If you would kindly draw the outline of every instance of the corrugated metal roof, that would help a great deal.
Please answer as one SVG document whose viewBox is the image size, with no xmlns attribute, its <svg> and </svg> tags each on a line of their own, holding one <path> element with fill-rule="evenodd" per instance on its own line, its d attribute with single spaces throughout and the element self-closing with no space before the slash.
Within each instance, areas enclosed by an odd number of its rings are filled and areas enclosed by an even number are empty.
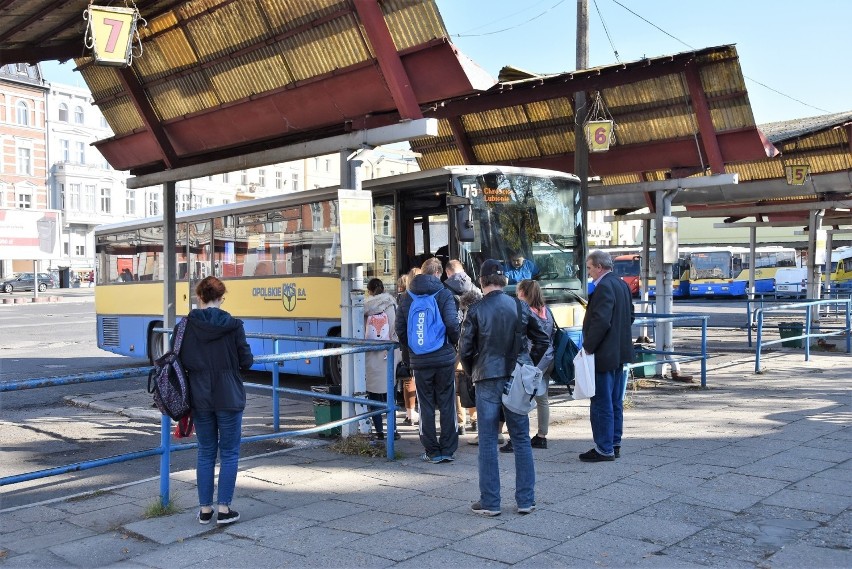
<svg viewBox="0 0 852 569">
<path fill-rule="evenodd" d="M 503 77 L 522 77 L 516 80 L 501 82 L 477 97 L 441 102 L 425 114 L 446 117 L 456 111 L 464 131 L 460 133 L 445 127 L 437 139 L 424 138 L 412 141 L 412 148 L 423 155 L 418 160 L 423 169 L 444 166 L 461 155 L 447 150 L 461 136 L 469 145 L 476 160 L 481 163 L 495 162 L 516 165 L 553 165 L 554 157 L 569 155 L 575 150 L 574 131 L 573 90 L 580 89 L 590 92 L 592 100 L 599 94 L 605 110 L 599 118 L 612 118 L 616 126 L 616 142 L 609 152 L 591 156 L 590 175 L 601 175 L 606 183 L 611 175 L 621 183 L 634 172 L 645 172 L 647 180 L 659 177 L 655 172 L 678 168 L 704 170 L 709 166 L 706 145 L 701 136 L 697 114 L 688 83 L 687 68 L 697 69 L 698 88 L 708 109 L 715 137 L 719 138 L 720 149 L 726 162 L 766 156 L 766 150 L 757 133 L 735 46 L 729 45 L 555 75 L 536 75 L 513 68 L 504 70 Z M 656 143 L 668 145 L 679 144 L 679 153 L 638 158 L 638 153 Z M 481 101 L 484 108 L 487 96 L 496 101 L 496 109 L 475 109 L 473 102 Z M 500 99 L 514 97 L 519 103 L 500 105 Z M 553 96 L 536 97 L 535 91 L 546 91 Z M 630 163 L 623 160 L 630 150 Z M 530 101 L 524 100 L 523 93 L 530 94 Z"/>
</svg>

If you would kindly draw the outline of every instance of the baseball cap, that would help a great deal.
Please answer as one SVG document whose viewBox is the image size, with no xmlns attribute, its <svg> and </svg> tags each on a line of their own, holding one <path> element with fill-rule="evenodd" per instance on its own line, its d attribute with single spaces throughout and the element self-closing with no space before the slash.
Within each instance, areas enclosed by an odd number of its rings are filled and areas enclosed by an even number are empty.
<svg viewBox="0 0 852 569">
<path fill-rule="evenodd" d="M 504 269 L 503 264 L 499 261 L 492 259 L 488 259 L 481 265 L 480 274 L 481 277 L 487 277 L 493 275 L 504 275 Z"/>
</svg>

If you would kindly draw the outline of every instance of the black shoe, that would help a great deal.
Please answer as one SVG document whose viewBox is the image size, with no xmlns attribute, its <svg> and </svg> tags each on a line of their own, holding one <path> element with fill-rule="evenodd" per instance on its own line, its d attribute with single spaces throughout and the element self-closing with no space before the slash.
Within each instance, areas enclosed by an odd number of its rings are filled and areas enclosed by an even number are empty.
<svg viewBox="0 0 852 569">
<path fill-rule="evenodd" d="M 531 440 L 531 448 L 547 449 L 547 441 L 546 437 L 538 436 L 540 435 L 535 435 Z"/>
<path fill-rule="evenodd" d="M 214 511 L 206 512 L 199 510 L 197 517 L 199 523 L 205 525 L 210 523 L 213 517 Z"/>
<path fill-rule="evenodd" d="M 385 436 L 384 433 L 376 433 L 375 435 L 375 439 L 378 440 L 385 440 Z"/>
<path fill-rule="evenodd" d="M 217 523 L 219 525 L 229 524 L 237 521 L 240 519 L 240 515 L 238 512 L 229 509 L 227 513 L 218 512 Z"/>
<path fill-rule="evenodd" d="M 413 426 L 413 423 L 411 418 L 407 418 L 403 420 L 402 425 L 405 426 Z"/>
<path fill-rule="evenodd" d="M 466 430 L 464 426 L 463 425 L 459 425 L 457 429 L 457 433 L 460 437 L 461 436 L 466 434 Z"/>
<path fill-rule="evenodd" d="M 399 431 L 397 430 L 395 430 L 394 436 L 394 440 L 399 440 L 401 439 L 401 435 Z"/>
<path fill-rule="evenodd" d="M 500 452 L 507 453 L 513 453 L 514 451 L 513 446 L 511 440 L 509 440 L 504 446 L 500 447 L 499 448 Z"/>
<path fill-rule="evenodd" d="M 585 453 L 579 454 L 579 459 L 584 462 L 591 462 L 614 461 L 616 456 L 608 456 L 600 454 L 597 450 L 593 448 Z"/>
<path fill-rule="evenodd" d="M 477 420 L 473 420 L 470 422 L 470 426 L 469 428 L 471 432 L 477 432 Z"/>
<path fill-rule="evenodd" d="M 619 458 L 620 456 L 620 446 L 614 446 L 614 456 L 615 458 Z"/>
</svg>

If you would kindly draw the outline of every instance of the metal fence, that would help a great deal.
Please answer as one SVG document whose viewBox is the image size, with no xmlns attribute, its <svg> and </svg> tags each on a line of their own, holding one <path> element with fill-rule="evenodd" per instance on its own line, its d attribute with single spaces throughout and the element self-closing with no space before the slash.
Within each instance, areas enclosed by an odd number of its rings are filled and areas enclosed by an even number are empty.
<svg viewBox="0 0 852 569">
<path fill-rule="evenodd" d="M 792 343 L 798 340 L 804 340 L 804 348 L 805 362 L 810 360 L 810 338 L 822 338 L 841 335 L 845 336 L 847 353 L 852 353 L 852 330 L 850 326 L 850 313 L 852 313 L 852 299 L 838 300 L 815 300 L 793 303 L 788 303 L 767 307 L 759 308 L 754 312 L 757 320 L 756 330 L 755 373 L 761 373 L 761 353 L 763 348 L 770 345 L 781 343 Z M 792 322 L 787 331 L 803 330 L 802 335 L 789 334 L 777 340 L 763 341 L 764 327 L 764 321 L 766 313 L 795 314 L 804 317 L 802 322 Z M 842 311 L 845 318 L 845 326 L 841 328 L 815 327 L 812 323 L 813 308 L 820 310 L 823 306 L 827 307 L 833 305 Z M 749 338 L 751 346 L 751 326 L 749 326 Z"/>
<path fill-rule="evenodd" d="M 394 387 L 395 375 L 393 350 L 399 345 L 395 342 L 333 337 L 333 342 L 327 337 L 263 334 L 245 334 L 249 338 L 273 339 L 273 353 L 254 357 L 255 363 L 273 363 L 272 386 L 245 382 L 246 387 L 272 391 L 273 433 L 241 437 L 241 444 L 269 439 L 309 435 L 385 413 L 390 417 L 387 422 L 386 455 L 389 460 L 394 460 L 395 408 Z M 387 400 L 383 402 L 361 398 L 281 387 L 279 365 L 283 361 L 371 352 L 372 351 L 387 351 Z M 169 503 L 170 486 L 169 481 L 170 453 L 197 448 L 197 443 L 171 444 L 171 419 L 163 414 L 161 418 L 161 439 L 159 447 L 143 450 L 0 478 L 0 486 L 7 485 L 124 462 L 156 455 L 160 455 L 160 499 L 164 506 Z M 279 412 L 279 398 L 282 393 L 363 405 L 372 410 L 310 428 L 288 431 L 281 431 Z M 153 367 L 139 367 L 46 378 L 36 378 L 13 381 L 0 384 L 0 393 L 73 384 L 98 382 L 147 375 Z M 353 346 L 300 351 L 283 354 L 278 352 L 280 340 L 315 341 L 319 343 L 348 344 Z M 169 329 L 157 329 L 158 332 L 169 333 Z"/>
<path fill-rule="evenodd" d="M 670 350 L 658 350 L 644 349 L 636 350 L 636 354 L 651 354 L 656 356 L 653 362 L 640 361 L 624 365 L 624 372 L 626 377 L 630 370 L 648 365 L 659 365 L 667 363 L 682 363 L 701 360 L 701 387 L 706 388 L 707 362 L 707 326 L 708 316 L 695 314 L 648 314 L 635 320 L 632 326 L 648 327 L 655 330 L 660 323 L 671 322 L 674 327 L 682 327 L 675 323 L 690 322 L 700 322 L 701 334 L 701 352 Z"/>
</svg>

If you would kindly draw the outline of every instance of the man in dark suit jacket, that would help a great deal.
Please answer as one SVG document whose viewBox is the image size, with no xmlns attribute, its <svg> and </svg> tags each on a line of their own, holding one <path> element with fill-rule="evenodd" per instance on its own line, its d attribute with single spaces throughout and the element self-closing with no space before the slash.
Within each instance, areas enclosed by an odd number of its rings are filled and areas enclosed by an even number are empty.
<svg viewBox="0 0 852 569">
<path fill-rule="evenodd" d="M 627 284 L 612 273 L 613 262 L 609 254 L 599 250 L 592 250 L 586 260 L 587 270 L 595 285 L 594 290 L 590 295 L 583 324 L 582 348 L 588 353 L 594 355 L 595 367 L 595 396 L 591 398 L 590 417 L 595 448 L 579 456 L 580 460 L 587 462 L 611 461 L 620 456 L 620 450 L 623 425 L 623 397 L 625 381 L 622 369 L 623 364 L 632 362 L 634 354 L 631 327 L 634 317 L 631 293 Z"/>
</svg>

